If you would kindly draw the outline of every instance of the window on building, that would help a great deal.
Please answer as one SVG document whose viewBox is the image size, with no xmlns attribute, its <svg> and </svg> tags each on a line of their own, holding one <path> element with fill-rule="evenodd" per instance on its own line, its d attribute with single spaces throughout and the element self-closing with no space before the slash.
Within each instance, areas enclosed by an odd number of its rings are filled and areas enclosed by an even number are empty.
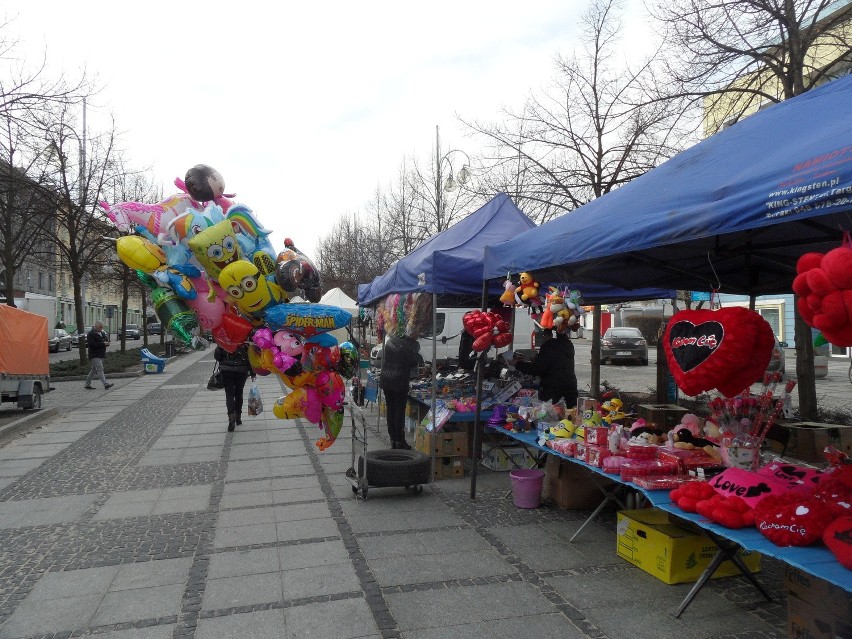
<svg viewBox="0 0 852 639">
<path fill-rule="evenodd" d="M 763 319 L 767 321 L 771 327 L 775 335 L 781 340 L 783 339 L 782 316 L 781 307 L 762 307 L 756 309 Z"/>
</svg>

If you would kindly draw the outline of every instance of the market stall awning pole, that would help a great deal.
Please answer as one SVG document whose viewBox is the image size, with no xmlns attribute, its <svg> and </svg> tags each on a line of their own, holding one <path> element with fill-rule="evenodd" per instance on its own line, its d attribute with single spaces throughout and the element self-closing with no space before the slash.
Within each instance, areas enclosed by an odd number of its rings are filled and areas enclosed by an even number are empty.
<svg viewBox="0 0 852 639">
<path fill-rule="evenodd" d="M 593 398 L 599 398 L 600 394 L 600 373 L 601 325 L 601 304 L 596 304 L 593 308 L 593 329 L 591 351 L 591 370 L 590 393 Z"/>
<path fill-rule="evenodd" d="M 432 345 L 431 362 L 431 404 L 433 431 L 432 432 L 432 441 L 436 443 L 438 435 L 437 402 L 437 373 L 436 369 L 437 355 L 437 311 L 438 301 L 437 292 L 432 292 L 432 337 L 431 341 Z M 434 481 L 435 474 L 436 454 L 434 443 L 431 447 L 431 480 Z"/>
<path fill-rule="evenodd" d="M 481 448 L 480 433 L 482 429 L 481 421 L 482 381 L 486 352 L 484 350 L 477 359 L 476 369 L 477 373 L 476 378 L 475 416 L 472 447 L 473 449 L 473 465 L 471 473 L 470 498 L 475 500 L 477 475 L 481 453 Z M 481 310 L 486 311 L 487 295 L 487 280 L 483 280 L 481 298 Z"/>
</svg>

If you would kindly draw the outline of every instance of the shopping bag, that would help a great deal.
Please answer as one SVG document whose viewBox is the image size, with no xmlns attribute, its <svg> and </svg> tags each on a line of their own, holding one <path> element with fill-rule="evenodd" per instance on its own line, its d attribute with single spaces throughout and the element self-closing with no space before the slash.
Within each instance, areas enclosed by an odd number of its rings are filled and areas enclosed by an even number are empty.
<svg viewBox="0 0 852 639">
<path fill-rule="evenodd" d="M 259 390 L 256 384 L 252 384 L 249 391 L 248 398 L 248 415 L 253 416 L 257 416 L 263 412 L 263 405 Z"/>
<path fill-rule="evenodd" d="M 220 390 L 224 388 L 224 384 L 221 370 L 217 361 L 213 372 L 208 380 L 207 389 L 212 391 L 215 390 Z"/>
</svg>

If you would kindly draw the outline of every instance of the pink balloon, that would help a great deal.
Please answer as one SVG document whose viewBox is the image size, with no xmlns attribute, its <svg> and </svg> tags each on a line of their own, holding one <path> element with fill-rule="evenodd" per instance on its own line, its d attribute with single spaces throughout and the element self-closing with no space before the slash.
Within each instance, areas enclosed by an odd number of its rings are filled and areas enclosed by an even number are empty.
<svg viewBox="0 0 852 639">
<path fill-rule="evenodd" d="M 216 294 L 213 301 L 208 301 L 208 296 L 211 289 L 208 279 L 203 275 L 189 279 L 196 289 L 197 294 L 194 300 L 186 300 L 188 306 L 194 310 L 198 317 L 199 326 L 206 331 L 212 331 L 221 324 L 223 314 L 226 310 L 225 300 L 227 296 L 218 284 L 213 284 L 213 290 Z"/>
</svg>

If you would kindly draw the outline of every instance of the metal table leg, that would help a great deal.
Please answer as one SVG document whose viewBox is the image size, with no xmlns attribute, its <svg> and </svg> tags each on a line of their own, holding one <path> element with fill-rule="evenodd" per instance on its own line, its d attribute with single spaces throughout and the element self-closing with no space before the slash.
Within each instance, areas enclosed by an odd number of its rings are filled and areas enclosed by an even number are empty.
<svg viewBox="0 0 852 639">
<path fill-rule="evenodd" d="M 577 538 L 587 525 L 593 521 L 609 502 L 614 501 L 623 509 L 625 509 L 625 504 L 620 493 L 630 491 L 625 486 L 618 484 L 609 490 L 600 484 L 594 475 L 592 481 L 605 496 L 604 500 L 592 513 L 568 541 L 573 542 Z"/>
<path fill-rule="evenodd" d="M 771 603 L 772 599 L 737 553 L 740 549 L 739 545 L 719 537 L 708 531 L 704 531 L 717 545 L 719 550 L 685 598 L 674 616 L 678 619 L 706 583 L 724 561 L 730 559 L 759 592 Z"/>
</svg>

